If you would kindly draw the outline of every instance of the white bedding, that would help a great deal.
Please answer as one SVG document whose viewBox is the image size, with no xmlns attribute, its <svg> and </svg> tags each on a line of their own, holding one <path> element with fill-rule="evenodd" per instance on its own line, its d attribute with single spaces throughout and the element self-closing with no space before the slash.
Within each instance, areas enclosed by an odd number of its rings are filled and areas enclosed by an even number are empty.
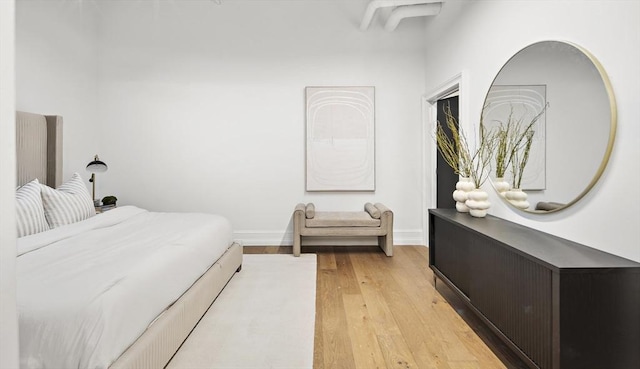
<svg viewBox="0 0 640 369">
<path fill-rule="evenodd" d="M 134 207 L 120 207 L 80 222 L 18 239 L 17 280 L 21 368 L 106 368 L 169 306 L 183 293 L 225 252 L 232 242 L 231 226 L 225 218 L 216 215 L 189 213 L 155 213 Z"/>
</svg>

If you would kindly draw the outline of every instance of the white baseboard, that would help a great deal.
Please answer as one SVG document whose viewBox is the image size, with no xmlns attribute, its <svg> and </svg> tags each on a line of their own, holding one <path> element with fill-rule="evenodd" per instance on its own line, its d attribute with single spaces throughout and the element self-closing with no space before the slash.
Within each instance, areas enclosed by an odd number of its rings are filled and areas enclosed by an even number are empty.
<svg viewBox="0 0 640 369">
<path fill-rule="evenodd" d="M 292 232 L 263 231 L 234 231 L 234 239 L 242 242 L 243 246 L 291 246 L 293 243 L 293 236 Z M 359 246 L 368 245 L 377 245 L 377 237 L 303 237 L 302 245 L 324 245 L 328 246 L 339 245 Z M 394 245 L 423 245 L 423 238 L 422 230 L 400 230 L 394 232 Z"/>
</svg>

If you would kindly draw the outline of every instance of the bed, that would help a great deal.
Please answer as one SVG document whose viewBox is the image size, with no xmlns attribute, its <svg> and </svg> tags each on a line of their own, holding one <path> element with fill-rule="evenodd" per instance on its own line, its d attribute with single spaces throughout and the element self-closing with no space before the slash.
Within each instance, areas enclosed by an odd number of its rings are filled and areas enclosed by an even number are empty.
<svg viewBox="0 0 640 369">
<path fill-rule="evenodd" d="M 165 366 L 227 283 L 242 266 L 242 246 L 232 240 L 231 226 L 227 220 L 219 215 L 191 213 L 154 213 L 132 206 L 124 206 L 78 221 L 62 224 L 52 229 L 28 234 L 18 239 L 17 277 L 21 367 L 26 368 L 161 368 Z M 16 121 L 18 185 L 33 186 L 33 177 L 62 191 L 79 181 L 75 174 L 69 181 L 62 181 L 62 117 L 18 112 Z M 48 193 L 59 190 L 43 189 L 41 193 L 45 210 L 49 206 Z M 51 225 L 56 215 L 53 210 L 45 218 Z"/>
</svg>

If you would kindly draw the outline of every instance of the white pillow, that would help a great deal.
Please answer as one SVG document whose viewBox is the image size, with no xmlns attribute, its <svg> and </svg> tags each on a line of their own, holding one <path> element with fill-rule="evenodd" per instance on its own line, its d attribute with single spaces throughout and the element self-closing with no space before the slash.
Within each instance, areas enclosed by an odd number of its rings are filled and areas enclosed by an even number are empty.
<svg viewBox="0 0 640 369">
<path fill-rule="evenodd" d="M 45 216 L 50 228 L 54 228 L 84 220 L 96 214 L 92 199 L 82 179 L 78 173 L 74 173 L 70 180 L 61 185 L 56 189 L 42 185 L 41 192 L 44 208 Z"/>
<path fill-rule="evenodd" d="M 41 186 L 36 178 L 35 179 L 21 187 L 16 192 L 16 213 L 17 237 L 21 237 L 49 230 L 50 229 L 45 216 L 41 194 Z"/>
</svg>

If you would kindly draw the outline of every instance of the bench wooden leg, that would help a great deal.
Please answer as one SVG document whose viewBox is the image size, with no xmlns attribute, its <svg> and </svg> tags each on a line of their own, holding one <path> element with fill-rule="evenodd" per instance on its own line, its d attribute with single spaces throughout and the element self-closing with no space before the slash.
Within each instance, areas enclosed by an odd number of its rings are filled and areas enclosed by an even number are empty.
<svg viewBox="0 0 640 369">
<path fill-rule="evenodd" d="M 384 251 L 387 256 L 393 256 L 393 237 L 390 235 L 386 235 L 384 236 L 380 236 L 378 237 L 378 241 L 380 248 Z"/>
<path fill-rule="evenodd" d="M 293 254 L 295 257 L 299 257 L 300 256 L 301 248 L 301 235 L 299 234 L 294 233 L 293 242 Z"/>
</svg>

